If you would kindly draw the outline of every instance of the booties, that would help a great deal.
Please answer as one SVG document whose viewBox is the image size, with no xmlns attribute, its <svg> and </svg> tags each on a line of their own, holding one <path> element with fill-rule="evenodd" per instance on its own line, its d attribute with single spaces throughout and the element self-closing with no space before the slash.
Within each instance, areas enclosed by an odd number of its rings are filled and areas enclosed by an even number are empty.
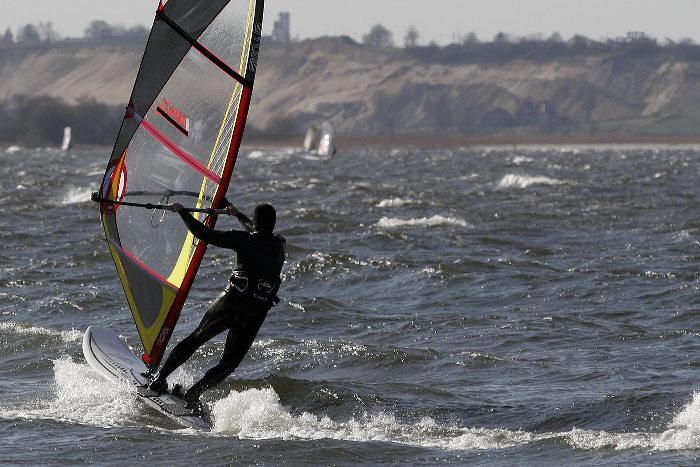
<svg viewBox="0 0 700 467">
<path fill-rule="evenodd" d="M 167 379 L 161 379 L 160 377 L 156 376 L 150 383 L 148 386 L 149 389 L 159 394 L 167 392 Z"/>
</svg>

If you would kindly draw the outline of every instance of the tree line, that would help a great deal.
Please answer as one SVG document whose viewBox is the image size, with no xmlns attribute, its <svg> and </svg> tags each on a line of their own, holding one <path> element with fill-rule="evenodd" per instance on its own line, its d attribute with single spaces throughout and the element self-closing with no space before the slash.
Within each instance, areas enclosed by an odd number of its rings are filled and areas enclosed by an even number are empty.
<svg viewBox="0 0 700 467">
<path fill-rule="evenodd" d="M 113 145 L 124 116 L 124 108 L 120 106 L 110 106 L 99 102 L 92 98 L 81 98 L 75 105 L 68 104 L 61 99 L 48 96 L 29 97 L 25 96 L 16 96 L 11 99 L 0 102 L 0 119 L 3 123 L 0 127 L 0 146 L 19 145 L 27 147 L 58 147 L 62 142 L 64 127 L 72 127 L 72 141 L 79 145 Z M 305 130 L 299 123 L 290 118 L 277 118 L 269 128 L 261 129 L 249 124 L 246 133 L 246 137 L 269 139 L 281 139 L 297 137 Z"/>
<path fill-rule="evenodd" d="M 480 48 L 489 52 L 506 50 L 517 51 L 537 45 L 541 50 L 558 51 L 581 51 L 585 49 L 591 49 L 631 47 L 646 49 L 659 48 L 686 48 L 698 47 L 692 39 L 686 38 L 676 42 L 667 39 L 661 42 L 641 32 L 630 32 L 625 36 L 599 41 L 593 40 L 581 35 L 576 35 L 567 41 L 557 31 L 545 39 L 540 33 L 527 37 L 516 37 L 503 32 L 498 33 L 490 40 L 481 41 L 475 32 L 455 35 L 451 43 L 445 46 L 438 46 L 433 40 L 426 44 L 420 44 L 421 34 L 416 26 L 410 26 L 402 38 L 402 46 L 407 49 L 425 49 L 432 50 L 468 48 Z M 93 42 L 104 42 L 127 41 L 141 39 L 145 40 L 150 31 L 143 24 L 128 28 L 118 24 L 111 24 L 101 20 L 92 20 L 84 30 L 83 40 Z M 9 27 L 4 34 L 0 34 L 0 46 L 21 45 L 33 45 L 60 42 L 64 40 L 55 29 L 52 22 L 40 22 L 36 24 L 27 24 L 19 28 L 15 35 Z M 380 24 L 374 24 L 361 39 L 361 43 L 367 46 L 377 48 L 393 48 L 398 47 L 392 31 Z M 291 42 L 288 13 L 280 15 L 280 19 L 286 19 L 284 34 L 273 34 L 269 39 L 279 41 L 278 35 L 287 38 L 281 42 Z M 69 38 L 68 42 L 81 39 Z"/>
<path fill-rule="evenodd" d="M 119 25 L 113 25 L 101 20 L 94 20 L 84 29 L 84 35 L 82 39 L 62 39 L 60 35 L 55 29 L 52 22 L 41 22 L 37 24 L 26 24 L 17 30 L 16 35 L 9 27 L 0 37 L 0 47 L 23 46 L 32 46 L 59 43 L 63 41 L 84 41 L 93 43 L 118 42 L 118 43 L 140 41 L 145 42 L 150 30 L 140 25 L 129 28 Z"/>
<path fill-rule="evenodd" d="M 511 40 L 505 35 L 498 35 L 494 41 L 484 43 L 467 41 L 442 47 L 430 46 L 405 48 L 405 52 L 415 58 L 424 61 L 448 64 L 488 62 L 504 62 L 516 59 L 544 61 L 570 57 L 593 56 L 593 55 L 623 57 L 631 59 L 639 59 L 664 56 L 687 60 L 700 60 L 700 47 L 690 40 L 678 42 L 661 43 L 641 33 L 635 33 L 622 38 L 600 41 L 591 40 L 583 36 L 575 36 L 567 41 L 550 38 L 545 40 L 534 38 Z"/>
<path fill-rule="evenodd" d="M 0 119 L 3 123 L 0 127 L 0 144 L 7 145 L 17 144 L 30 147 L 42 147 L 59 146 L 62 140 L 64 127 L 71 126 L 73 140 L 79 144 L 98 145 L 108 145 L 113 143 L 122 120 L 124 112 L 123 108 L 102 104 L 91 98 L 80 99 L 75 105 L 70 105 L 59 99 L 47 96 L 29 97 L 18 96 L 6 101 L 0 102 Z"/>
<path fill-rule="evenodd" d="M 487 61 L 501 61 L 515 59 L 555 59 L 563 57 L 597 54 L 603 55 L 614 54 L 636 57 L 661 53 L 671 53 L 680 58 L 695 60 L 700 59 L 700 46 L 688 38 L 676 42 L 669 40 L 662 42 L 641 32 L 630 32 L 625 36 L 599 41 L 593 40 L 581 35 L 576 35 L 567 41 L 557 32 L 546 38 L 536 34 L 530 37 L 514 37 L 502 32 L 497 34 L 489 41 L 481 41 L 474 32 L 458 37 L 451 43 L 445 46 L 439 46 L 433 42 L 427 45 L 419 45 L 420 32 L 412 25 L 403 36 L 403 48 L 409 55 L 424 61 L 444 63 L 457 63 Z M 362 44 L 369 47 L 388 49 L 397 47 L 392 32 L 380 24 L 372 26 L 369 32 L 362 37 Z"/>
</svg>

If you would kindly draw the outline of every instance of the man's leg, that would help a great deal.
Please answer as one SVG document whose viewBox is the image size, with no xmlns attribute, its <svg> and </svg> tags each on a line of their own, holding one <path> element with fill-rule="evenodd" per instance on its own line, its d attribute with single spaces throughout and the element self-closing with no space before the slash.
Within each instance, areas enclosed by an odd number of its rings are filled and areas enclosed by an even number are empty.
<svg viewBox="0 0 700 467">
<path fill-rule="evenodd" d="M 200 346 L 210 339 L 203 339 L 204 336 L 200 334 L 199 335 L 196 330 L 175 346 L 149 386 L 149 388 L 160 393 L 167 391 L 167 377 L 180 366 L 188 360 Z"/>
<path fill-rule="evenodd" d="M 227 288 L 215 301 L 209 308 L 203 317 L 198 326 L 192 333 L 175 346 L 149 386 L 154 391 L 161 393 L 167 391 L 167 377 L 190 358 L 199 347 L 214 337 L 227 329 L 226 325 L 228 308 L 226 297 Z"/>
<path fill-rule="evenodd" d="M 250 317 L 237 319 L 235 327 L 229 330 L 222 356 L 218 364 L 207 371 L 202 378 L 186 391 L 185 396 L 187 400 L 192 402 L 197 401 L 203 392 L 220 383 L 238 367 L 252 345 L 259 330 L 267 315 L 267 311 L 259 311 Z"/>
</svg>

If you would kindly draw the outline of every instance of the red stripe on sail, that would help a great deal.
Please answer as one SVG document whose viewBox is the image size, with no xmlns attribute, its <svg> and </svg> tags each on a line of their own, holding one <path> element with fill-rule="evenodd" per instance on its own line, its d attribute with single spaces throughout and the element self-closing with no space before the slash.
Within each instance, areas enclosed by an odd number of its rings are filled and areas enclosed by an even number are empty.
<svg viewBox="0 0 700 467">
<path fill-rule="evenodd" d="M 194 48 L 221 70 L 240 83 L 247 88 L 252 88 L 252 84 L 248 80 L 238 73 L 215 54 L 208 49 L 201 42 L 197 41 L 193 45 Z"/>
<path fill-rule="evenodd" d="M 186 41 L 194 48 L 221 70 L 233 78 L 247 88 L 253 88 L 253 83 L 237 72 L 230 66 L 191 35 L 165 14 L 164 10 L 160 9 L 156 13 L 156 17 L 164 21 Z"/>
<path fill-rule="evenodd" d="M 238 113 L 238 118 L 234 128 L 232 139 L 227 158 L 227 162 L 222 173 L 222 186 L 228 187 L 230 181 L 240 148 L 252 95 L 252 89 L 243 86 Z M 219 190 L 223 192 L 218 194 L 216 201 L 218 203 L 224 194 L 225 190 Z"/>
<path fill-rule="evenodd" d="M 192 156 L 181 149 L 158 130 L 158 129 L 145 119 L 141 119 L 141 126 L 158 141 L 171 151 L 175 155 L 192 168 L 215 183 L 220 185 L 221 181 L 220 176 L 204 166 Z"/>
<path fill-rule="evenodd" d="M 163 106 L 159 105 L 157 106 L 156 113 L 160 115 L 165 119 L 179 131 L 189 138 L 189 123 L 188 119 L 171 106 L 164 100 Z"/>
<path fill-rule="evenodd" d="M 150 368 L 155 369 L 158 367 L 163 356 L 163 352 L 167 345 L 180 315 L 185 302 L 195 278 L 196 273 L 205 253 L 207 246 L 205 242 L 200 241 L 196 247 L 190 262 L 190 266 L 185 275 L 183 281 L 162 327 L 153 345 L 150 355 L 144 355 L 143 359 Z"/>
<path fill-rule="evenodd" d="M 110 239 L 112 246 L 118 250 L 131 260 L 134 263 L 149 274 L 160 282 L 176 290 L 179 288 L 171 283 L 169 281 L 142 262 L 137 258 L 129 251 L 125 249 L 115 242 Z"/>
</svg>

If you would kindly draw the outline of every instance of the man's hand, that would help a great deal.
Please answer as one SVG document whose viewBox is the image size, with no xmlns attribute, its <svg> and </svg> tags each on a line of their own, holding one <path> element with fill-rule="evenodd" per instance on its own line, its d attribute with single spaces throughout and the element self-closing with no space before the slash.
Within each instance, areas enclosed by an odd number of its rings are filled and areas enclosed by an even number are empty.
<svg viewBox="0 0 700 467">
<path fill-rule="evenodd" d="M 178 213 L 180 211 L 185 207 L 180 203 L 176 202 L 169 205 L 171 211 Z"/>
<path fill-rule="evenodd" d="M 230 205 L 225 208 L 226 212 L 229 216 L 237 216 L 237 215 L 239 212 L 235 206 L 231 205 Z"/>
</svg>

